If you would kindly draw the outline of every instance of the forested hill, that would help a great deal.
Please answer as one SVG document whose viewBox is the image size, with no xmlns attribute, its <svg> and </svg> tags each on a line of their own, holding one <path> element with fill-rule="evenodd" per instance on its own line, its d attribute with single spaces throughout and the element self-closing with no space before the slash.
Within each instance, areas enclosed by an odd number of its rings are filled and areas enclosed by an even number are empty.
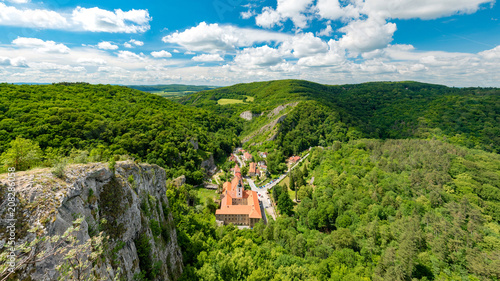
<svg viewBox="0 0 500 281">
<path fill-rule="evenodd" d="M 83 83 L 70 84 L 66 83 L 50 85 L 22 85 L 0 84 L 0 155 L 13 146 L 11 143 L 17 136 L 39 145 L 40 149 L 33 150 L 40 156 L 35 158 L 41 160 L 32 165 L 46 164 L 50 166 L 62 156 L 72 155 L 71 159 L 84 158 L 94 161 L 107 161 L 111 155 L 129 155 L 139 160 L 157 164 L 167 169 L 167 177 L 186 175 L 190 182 L 200 182 L 204 175 L 200 168 L 201 162 L 212 154 L 217 158 L 223 159 L 237 143 L 238 125 L 202 109 L 179 105 L 161 97 L 120 86 L 100 85 L 91 85 Z"/>
<path fill-rule="evenodd" d="M 281 80 L 236 85 L 192 94 L 177 100 L 178 102 L 215 111 L 219 114 L 234 118 L 248 109 L 254 113 L 268 112 L 277 106 L 297 101 L 302 102 L 290 113 L 295 120 L 281 125 L 280 134 L 277 138 L 283 146 L 287 141 L 296 142 L 287 148 L 288 153 L 311 146 L 331 144 L 334 140 L 343 141 L 359 137 L 380 138 L 430 138 L 434 137 L 464 146 L 500 153 L 500 129 L 499 125 L 500 107 L 500 90 L 496 88 L 452 88 L 444 86 L 414 82 L 374 82 L 351 85 L 340 85 L 330 86 L 299 80 Z M 263 116 L 246 123 L 244 136 L 259 128 L 250 124 L 262 122 Z M 327 130 L 320 125 L 326 122 L 337 125 L 338 130 Z M 302 127 L 303 136 L 294 129 L 298 126 Z M 293 138 L 287 137 L 287 133 L 293 133 Z M 351 131 L 348 136 L 348 127 Z"/>
</svg>

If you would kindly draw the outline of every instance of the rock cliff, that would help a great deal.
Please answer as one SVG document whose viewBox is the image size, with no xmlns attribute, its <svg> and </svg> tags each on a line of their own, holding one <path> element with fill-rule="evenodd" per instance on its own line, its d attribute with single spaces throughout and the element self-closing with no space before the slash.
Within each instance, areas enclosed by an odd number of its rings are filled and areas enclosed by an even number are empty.
<svg viewBox="0 0 500 281">
<path fill-rule="evenodd" d="M 132 280 L 143 272 L 152 280 L 175 280 L 182 274 L 182 255 L 178 245 L 176 232 L 166 195 L 166 175 L 164 170 L 156 165 L 138 164 L 129 161 L 116 163 L 114 171 L 105 163 L 73 165 L 66 167 L 63 178 L 55 177 L 48 168 L 16 173 L 15 177 L 16 187 L 16 239 L 18 244 L 33 240 L 37 234 L 27 231 L 35 225 L 40 225 L 42 230 L 38 235 L 47 236 L 62 235 L 72 224 L 76 217 L 84 218 L 76 237 L 81 245 L 101 231 L 109 238 L 104 241 L 105 249 L 99 263 L 92 265 L 101 279 L 112 280 L 116 275 L 119 267 L 121 280 Z M 14 280 L 56 280 L 59 274 L 55 267 L 62 262 L 62 255 L 54 254 L 41 261 L 25 265 L 15 272 Z M 0 177 L 0 252 L 5 251 L 8 234 L 4 226 L 7 222 L 7 175 L 3 173 Z M 50 249 L 57 244 L 45 240 L 39 248 Z"/>
</svg>

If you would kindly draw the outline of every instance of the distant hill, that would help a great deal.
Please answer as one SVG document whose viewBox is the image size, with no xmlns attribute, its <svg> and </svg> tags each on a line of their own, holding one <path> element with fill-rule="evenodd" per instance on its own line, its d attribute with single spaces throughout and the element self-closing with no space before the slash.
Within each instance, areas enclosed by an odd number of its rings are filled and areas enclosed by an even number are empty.
<svg viewBox="0 0 500 281">
<path fill-rule="evenodd" d="M 452 88 L 444 86 L 409 81 L 405 82 L 373 82 L 360 84 L 324 85 L 301 80 L 281 80 L 275 81 L 248 83 L 199 92 L 175 99 L 179 103 L 212 110 L 227 117 L 236 118 L 245 111 L 250 111 L 255 115 L 265 113 L 249 121 L 240 120 L 245 123 L 243 138 L 256 133 L 264 126 L 284 114 L 285 111 L 270 119 L 267 114 L 279 106 L 294 102 L 300 102 L 298 106 L 287 110 L 287 117 L 280 121 L 275 131 L 279 131 L 279 135 L 271 136 L 267 135 L 249 143 L 260 144 L 267 139 L 276 139 L 286 154 L 296 153 L 310 146 L 329 144 L 336 140 L 342 141 L 361 137 L 378 138 L 430 138 L 434 137 L 472 148 L 480 148 L 487 151 L 500 152 L 500 90 L 496 88 Z M 222 99 L 240 100 L 244 103 L 218 103 Z"/>
<path fill-rule="evenodd" d="M 163 97 L 171 98 L 176 97 L 180 97 L 184 95 L 196 92 L 214 89 L 218 86 L 200 86 L 192 85 L 172 84 L 167 85 L 130 85 L 126 87 L 138 90 L 151 93 L 157 94 Z"/>
</svg>

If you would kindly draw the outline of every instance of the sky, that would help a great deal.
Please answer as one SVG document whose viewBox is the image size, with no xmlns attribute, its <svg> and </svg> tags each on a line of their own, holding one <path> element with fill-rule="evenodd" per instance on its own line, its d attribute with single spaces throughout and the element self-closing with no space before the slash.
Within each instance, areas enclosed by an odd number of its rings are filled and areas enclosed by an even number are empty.
<svg viewBox="0 0 500 281">
<path fill-rule="evenodd" d="M 134 85 L 169 84 L 173 83 L 222 86 L 248 82 L 282 79 L 301 79 L 327 84 L 344 84 L 374 81 L 405 81 L 410 80 L 459 87 L 500 87 L 500 9 L 494 0 L 228 0 L 139 1 L 117 0 L 99 1 L 76 1 L 0 0 L 0 82 L 20 83 L 86 82 L 93 83 Z"/>
</svg>

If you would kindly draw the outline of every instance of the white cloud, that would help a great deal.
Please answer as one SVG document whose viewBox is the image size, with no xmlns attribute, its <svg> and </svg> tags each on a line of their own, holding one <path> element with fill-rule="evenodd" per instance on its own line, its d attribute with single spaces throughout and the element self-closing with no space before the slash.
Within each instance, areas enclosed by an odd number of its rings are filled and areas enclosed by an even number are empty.
<svg viewBox="0 0 500 281">
<path fill-rule="evenodd" d="M 53 41 L 46 41 L 36 38 L 19 37 L 11 42 L 18 47 L 23 48 L 29 48 L 34 49 L 39 52 L 46 53 L 60 53 L 62 54 L 69 53 L 70 49 L 63 44 L 58 44 Z"/>
<path fill-rule="evenodd" d="M 92 8 L 87 8 L 77 7 L 70 14 L 46 9 L 19 9 L 15 7 L 0 3 L 0 25 L 47 29 L 55 29 L 75 31 L 105 32 L 116 33 L 136 33 L 148 31 L 150 27 L 149 23 L 152 19 L 147 10 L 137 10 L 123 11 L 120 9 L 113 11 L 104 10 L 96 7 Z"/>
<path fill-rule="evenodd" d="M 359 8 L 358 8 L 352 4 L 348 4 L 347 6 L 341 6 L 338 0 L 318 0 L 317 5 L 316 3 L 315 9 L 318 14 L 321 18 L 333 20 L 346 19 L 354 19 L 359 17 Z"/>
<path fill-rule="evenodd" d="M 30 0 L 6 0 L 9 2 L 17 4 L 25 4 L 30 2 Z"/>
<path fill-rule="evenodd" d="M 103 41 L 103 42 L 98 43 L 98 45 L 97 45 L 99 49 L 108 50 L 117 50 L 119 47 L 116 45 L 112 44 L 112 43 L 107 41 Z"/>
<path fill-rule="evenodd" d="M 476 12 L 481 4 L 490 3 L 494 3 L 496 0 L 421 0 L 417 1 L 411 0 L 365 0 L 363 7 L 363 13 L 370 15 L 374 14 L 388 18 L 411 19 L 409 18 L 434 19 L 459 13 L 468 14 Z"/>
<path fill-rule="evenodd" d="M 51 71 L 81 72 L 85 72 L 86 70 L 85 68 L 80 66 L 76 67 L 75 67 L 68 65 L 64 65 L 47 62 L 33 62 L 35 63 L 30 63 L 30 68 L 38 70 Z"/>
<path fill-rule="evenodd" d="M 13 26 L 36 28 L 61 29 L 69 28 L 70 24 L 68 23 L 67 19 L 60 14 L 54 11 L 47 10 L 41 9 L 18 9 L 14 7 L 5 5 L 4 3 L 0 3 L 0 25 Z"/>
<path fill-rule="evenodd" d="M 137 46 L 143 46 L 144 44 L 144 42 L 143 41 L 139 41 L 134 39 L 132 39 L 129 41 L 132 45 L 133 44 Z"/>
<path fill-rule="evenodd" d="M 172 57 L 172 54 L 170 52 L 163 50 L 159 51 L 151 52 L 151 55 L 156 58 L 167 58 Z"/>
<path fill-rule="evenodd" d="M 299 58 L 314 55 L 318 53 L 324 53 L 328 51 L 328 45 L 324 41 L 319 38 L 314 36 L 312 33 L 308 32 L 309 33 L 298 34 L 293 37 L 292 40 L 288 41 L 283 44 L 282 48 L 287 49 L 291 49 L 294 56 Z"/>
<path fill-rule="evenodd" d="M 299 28 L 303 28 L 307 27 L 308 18 L 305 14 L 310 8 L 313 3 L 313 0 L 278 0 L 276 9 L 272 9 L 271 7 L 264 7 L 261 14 L 256 17 L 256 24 L 260 26 L 268 28 L 272 27 L 276 25 L 281 25 L 283 21 L 289 19 L 293 22 L 295 26 Z"/>
<path fill-rule="evenodd" d="M 95 66 L 106 65 L 107 63 L 107 61 L 103 59 L 99 58 L 79 58 L 77 61 L 78 64 L 88 66 Z"/>
<path fill-rule="evenodd" d="M 240 28 L 232 26 L 221 26 L 216 23 L 214 24 L 208 24 L 203 22 L 196 26 L 181 32 L 176 32 L 164 37 L 163 41 L 167 43 L 173 43 L 178 44 L 190 51 L 200 51 L 213 53 L 220 51 L 228 51 L 233 50 L 237 47 L 251 46 L 255 43 L 262 42 L 281 42 L 290 38 L 292 36 L 282 33 L 254 29 Z"/>
<path fill-rule="evenodd" d="M 496 59 L 500 59 L 500 45 L 492 49 L 484 51 L 479 53 L 479 55 L 487 59 L 493 60 Z"/>
<path fill-rule="evenodd" d="M 346 62 L 345 52 L 338 45 L 338 41 L 333 40 L 331 39 L 328 43 L 328 50 L 325 54 L 324 52 L 318 53 L 312 56 L 300 58 L 297 64 L 302 66 L 313 67 L 321 67 L 334 66 L 339 65 Z"/>
<path fill-rule="evenodd" d="M 331 26 L 332 25 L 328 25 L 324 28 L 326 29 L 323 29 L 316 33 L 316 36 L 330 36 L 333 32 L 333 30 Z"/>
<path fill-rule="evenodd" d="M 147 10 L 137 10 L 123 11 L 117 8 L 114 12 L 101 9 L 96 7 L 92 8 L 87 8 L 77 7 L 72 14 L 72 21 L 76 24 L 80 25 L 83 30 L 95 32 L 128 33 L 135 33 L 144 32 L 150 29 L 149 21 L 152 20 Z"/>
<path fill-rule="evenodd" d="M 241 12 L 240 15 L 242 19 L 248 19 L 252 17 L 256 14 L 254 10 L 248 10 L 250 11 Z"/>
<path fill-rule="evenodd" d="M 342 27 L 339 31 L 343 32 L 346 34 L 338 41 L 342 47 L 347 49 L 354 54 L 361 52 L 366 52 L 385 47 L 392 41 L 392 37 L 396 29 L 396 24 L 392 23 L 388 23 L 383 19 L 374 17 L 370 17 L 364 20 L 358 20 L 350 22 L 347 26 Z"/>
<path fill-rule="evenodd" d="M 266 67 L 273 66 L 284 61 L 282 57 L 283 53 L 279 50 L 265 45 L 264 46 L 253 48 L 246 48 L 240 52 L 235 56 L 234 61 L 237 65 L 245 68 Z"/>
<path fill-rule="evenodd" d="M 28 65 L 26 59 L 23 57 L 7 58 L 9 57 L 0 57 L 0 66 L 4 66 L 23 67 L 28 67 Z"/>
<path fill-rule="evenodd" d="M 119 51 L 118 53 L 118 57 L 125 60 L 142 60 L 144 59 L 144 55 L 141 53 L 142 54 L 138 54 L 128 51 Z"/>
<path fill-rule="evenodd" d="M 202 54 L 192 58 L 192 60 L 199 62 L 205 62 L 220 61 L 224 61 L 224 59 L 218 54 Z"/>
<path fill-rule="evenodd" d="M 280 13 L 270 7 L 264 7 L 261 14 L 257 15 L 256 18 L 256 24 L 259 26 L 266 28 L 271 28 L 275 26 L 276 25 L 281 25 L 281 23 L 283 19 Z"/>
<path fill-rule="evenodd" d="M 176 53 L 180 53 L 180 51 L 176 49 L 174 49 L 173 52 Z"/>
<path fill-rule="evenodd" d="M 125 44 L 124 42 L 124 47 L 129 48 L 133 48 L 132 44 L 131 44 L 127 42 Z"/>
</svg>

